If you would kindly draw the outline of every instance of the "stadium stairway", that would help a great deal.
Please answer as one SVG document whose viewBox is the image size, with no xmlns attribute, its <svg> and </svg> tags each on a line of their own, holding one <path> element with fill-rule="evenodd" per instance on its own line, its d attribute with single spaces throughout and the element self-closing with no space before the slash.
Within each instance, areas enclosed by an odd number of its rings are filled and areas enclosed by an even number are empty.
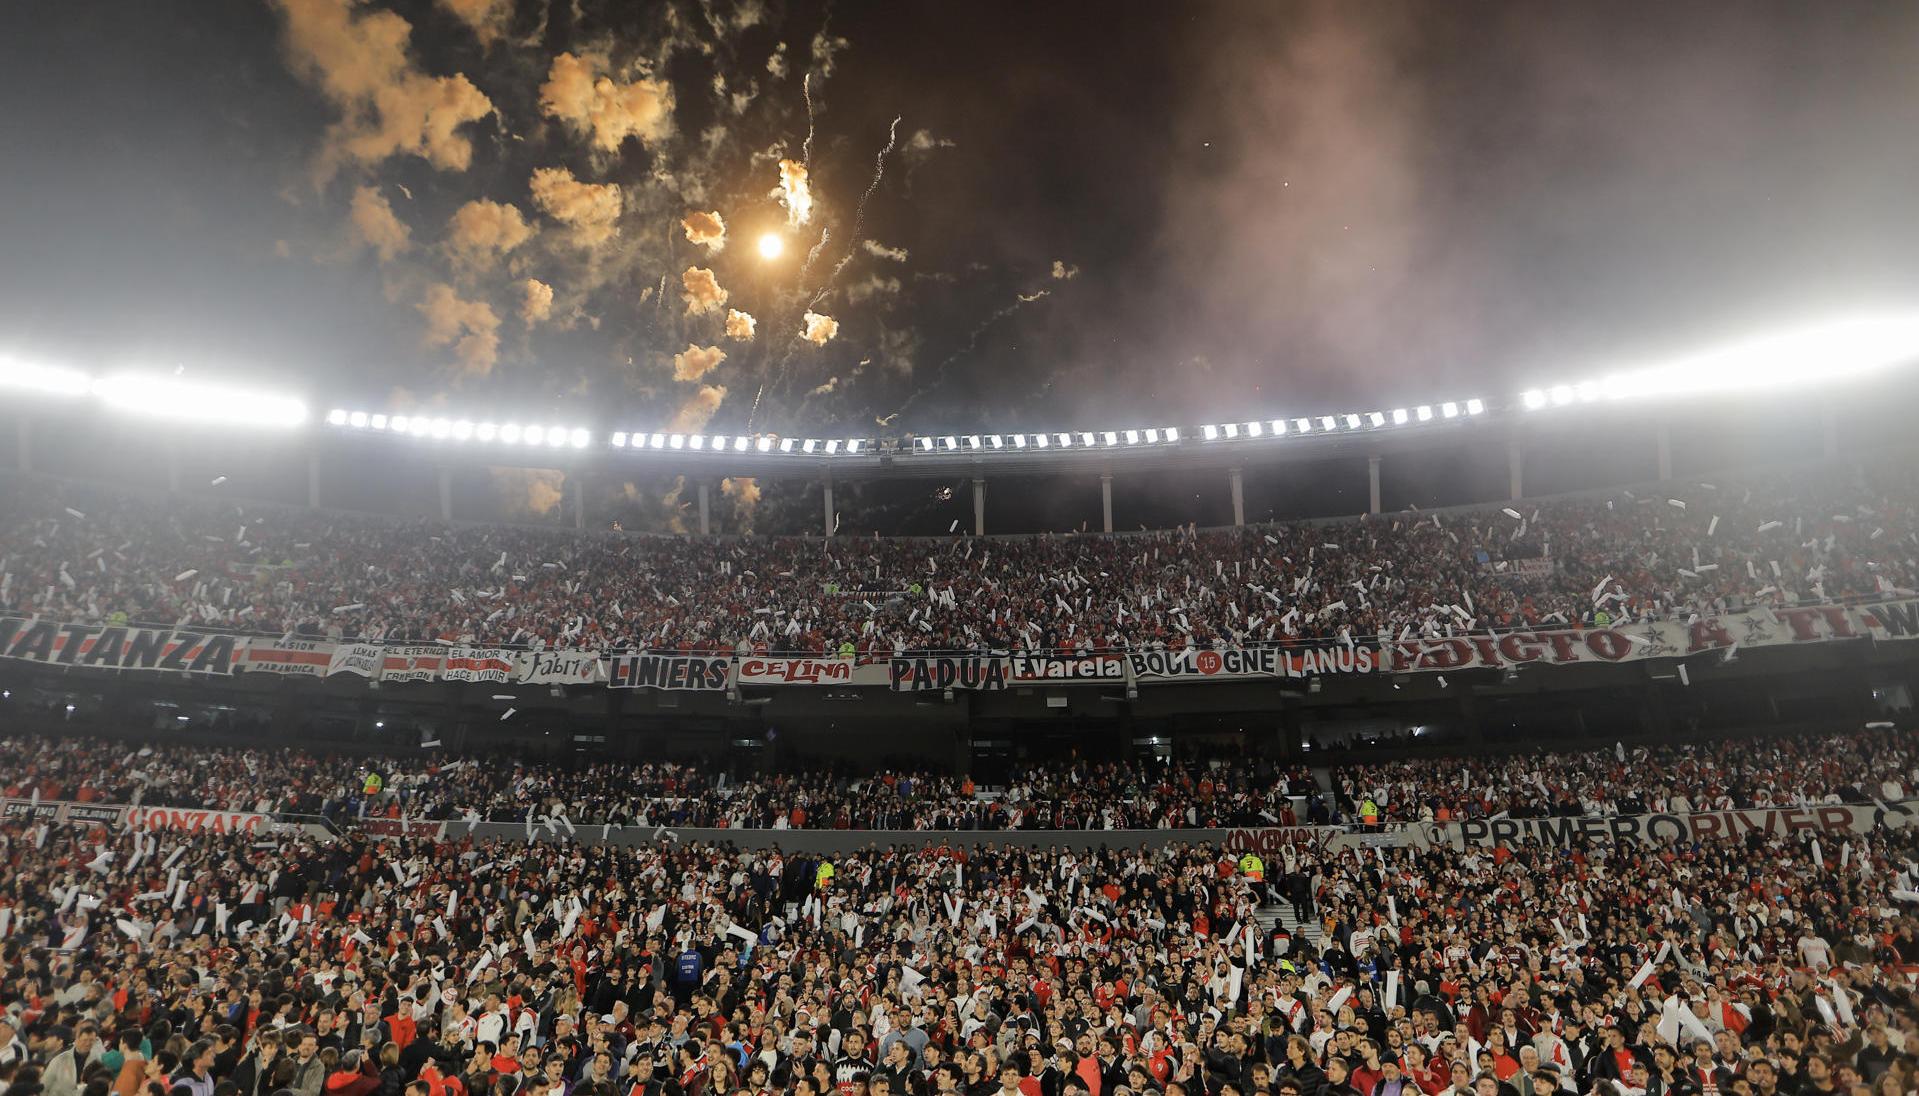
<svg viewBox="0 0 1919 1096">
<path fill-rule="evenodd" d="M 1316 951 L 1320 948 L 1324 932 L 1318 920 L 1309 920 L 1303 925 L 1294 918 L 1291 903 L 1264 904 L 1254 913 L 1254 919 L 1264 935 L 1270 935 L 1276 925 L 1295 939 L 1302 939 Z"/>
</svg>

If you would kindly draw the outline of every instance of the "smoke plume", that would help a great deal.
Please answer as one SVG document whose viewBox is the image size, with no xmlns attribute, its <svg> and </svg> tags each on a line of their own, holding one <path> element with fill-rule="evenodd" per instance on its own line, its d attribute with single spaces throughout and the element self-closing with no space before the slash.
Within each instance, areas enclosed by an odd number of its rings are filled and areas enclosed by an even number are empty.
<svg viewBox="0 0 1919 1096">
<path fill-rule="evenodd" d="M 512 0 L 439 0 L 441 5 L 470 28 L 483 46 L 490 46 L 504 35 L 512 9 Z"/>
<path fill-rule="evenodd" d="M 499 341 L 498 335 L 499 319 L 487 302 L 461 299 L 452 286 L 445 283 L 436 283 L 429 287 L 425 297 L 417 307 L 427 323 L 426 342 L 433 346 L 450 346 L 468 373 L 479 376 L 487 375 L 497 362 Z"/>
<path fill-rule="evenodd" d="M 755 337 L 756 321 L 752 315 L 736 309 L 728 311 L 725 327 L 727 337 L 740 341 L 750 341 Z"/>
<path fill-rule="evenodd" d="M 726 226 L 719 212 L 694 211 L 688 214 L 682 221 L 682 227 L 687 239 L 694 244 L 706 246 L 713 254 L 722 251 L 726 244 Z"/>
<path fill-rule="evenodd" d="M 870 239 L 862 240 L 862 247 L 871 255 L 896 262 L 905 262 L 909 256 L 905 248 L 892 248 Z"/>
<path fill-rule="evenodd" d="M 817 346 L 823 346 L 837 335 L 840 323 L 832 317 L 809 311 L 804 314 L 804 329 L 801 336 Z"/>
<path fill-rule="evenodd" d="M 498 258 L 526 242 L 534 233 L 517 207 L 488 200 L 472 200 L 460 207 L 449 222 L 446 246 L 455 263 L 466 269 L 481 270 L 491 268 Z"/>
<path fill-rule="evenodd" d="M 683 274 L 683 297 L 688 315 L 706 314 L 724 308 L 729 295 L 718 283 L 712 270 L 698 267 L 689 267 Z"/>
<path fill-rule="evenodd" d="M 570 228 L 574 241 L 581 246 L 591 248 L 604 244 L 617 233 L 621 206 L 621 190 L 616 184 L 592 184 L 578 181 L 567 168 L 539 168 L 532 173 L 530 185 L 535 204 L 552 219 Z"/>
<path fill-rule="evenodd" d="M 780 183 L 773 193 L 787 210 L 789 225 L 795 227 L 805 225 L 810 219 L 813 203 L 807 166 L 798 161 L 783 158 L 779 163 Z"/>
<path fill-rule="evenodd" d="M 493 104 L 462 73 L 436 78 L 418 70 L 406 53 L 411 26 L 392 11 L 361 11 L 356 0 L 273 0 L 286 17 L 286 46 L 294 71 L 316 84 L 340 115 L 330 127 L 315 167 L 315 184 L 327 182 L 346 161 L 370 167 L 398 154 L 418 155 L 440 170 L 464 171 L 471 163 L 472 145 L 462 128 L 493 114 Z"/>
<path fill-rule="evenodd" d="M 1057 280 L 1070 280 L 1077 277 L 1080 271 L 1077 266 L 1069 266 L 1061 260 L 1054 260 L 1052 266 L 1052 277 Z"/>
<path fill-rule="evenodd" d="M 719 347 L 689 345 L 685 351 L 674 355 L 674 379 L 678 381 L 698 381 L 727 358 L 727 354 Z"/>
<path fill-rule="evenodd" d="M 594 147 L 604 152 L 616 152 L 627 137 L 634 137 L 645 143 L 664 137 L 670 117 L 671 91 L 665 83 L 644 77 L 624 84 L 605 74 L 606 62 L 602 56 L 562 53 L 553 60 L 547 81 L 540 90 L 543 113 L 559 120 L 580 135 L 589 137 Z"/>
<path fill-rule="evenodd" d="M 377 188 L 362 186 L 357 189 L 351 204 L 350 219 L 362 239 L 375 250 L 381 262 L 388 262 L 410 247 L 410 228 L 397 217 L 385 196 Z"/>
<path fill-rule="evenodd" d="M 528 278 L 521 281 L 522 297 L 520 316 L 524 324 L 529 328 L 550 318 L 552 312 L 554 297 L 554 289 L 549 285 L 534 278 Z"/>
<path fill-rule="evenodd" d="M 685 401 L 676 412 L 666 427 L 666 432 L 689 433 L 702 431 L 721 405 L 727 393 L 725 386 L 704 385 Z"/>
<path fill-rule="evenodd" d="M 736 525 L 740 533 L 751 534 L 754 530 L 754 521 L 762 493 L 754 478 L 724 478 L 720 484 L 722 495 L 733 500 Z"/>
<path fill-rule="evenodd" d="M 521 516 L 547 516 L 556 512 L 565 498 L 564 476 L 561 470 L 492 466 L 488 470 L 494 485 L 511 513 Z"/>
</svg>

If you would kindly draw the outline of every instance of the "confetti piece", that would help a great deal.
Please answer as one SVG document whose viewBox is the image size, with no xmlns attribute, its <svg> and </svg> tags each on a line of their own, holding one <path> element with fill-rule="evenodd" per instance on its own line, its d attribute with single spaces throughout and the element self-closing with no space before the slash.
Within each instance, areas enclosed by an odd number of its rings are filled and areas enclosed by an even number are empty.
<svg viewBox="0 0 1919 1096">
<path fill-rule="evenodd" d="M 213 478 L 211 485 L 216 487 L 222 485 L 228 481 L 228 477 L 224 475 Z"/>
</svg>

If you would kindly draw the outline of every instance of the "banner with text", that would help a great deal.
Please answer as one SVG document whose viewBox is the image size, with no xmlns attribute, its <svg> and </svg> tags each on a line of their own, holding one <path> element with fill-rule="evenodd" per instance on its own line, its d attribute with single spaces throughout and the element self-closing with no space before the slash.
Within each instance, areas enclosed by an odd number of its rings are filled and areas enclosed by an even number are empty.
<svg viewBox="0 0 1919 1096">
<path fill-rule="evenodd" d="M 695 656 L 638 653 L 613 655 L 607 661 L 606 678 L 608 687 L 626 689 L 649 688 L 670 691 L 722 691 L 728 686 L 732 662 L 729 656 Z"/>
<path fill-rule="evenodd" d="M 209 634 L 182 628 L 154 628 L 75 624 L 15 616 L 0 616 L 0 657 L 40 663 L 105 669 L 225 674 L 233 673 L 245 640 L 239 637 Z"/>
</svg>

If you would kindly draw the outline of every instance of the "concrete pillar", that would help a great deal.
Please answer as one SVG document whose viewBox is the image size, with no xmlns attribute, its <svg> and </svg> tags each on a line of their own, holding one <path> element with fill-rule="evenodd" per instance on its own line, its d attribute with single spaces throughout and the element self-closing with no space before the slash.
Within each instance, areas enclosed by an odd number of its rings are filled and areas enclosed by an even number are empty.
<svg viewBox="0 0 1919 1096">
<path fill-rule="evenodd" d="M 836 522 L 835 517 L 834 492 L 832 480 L 828 477 L 823 484 L 823 535 L 829 538 L 834 535 Z"/>
<path fill-rule="evenodd" d="M 1112 479 L 1111 473 L 1102 473 L 1100 477 L 1102 500 L 1103 532 L 1111 534 L 1113 530 Z"/>
<path fill-rule="evenodd" d="M 1656 442 L 1658 479 L 1662 482 L 1669 481 L 1673 478 L 1672 473 L 1670 428 L 1666 421 L 1662 419 L 1657 426 Z"/>
<path fill-rule="evenodd" d="M 16 418 L 17 428 L 16 438 L 17 444 L 17 469 L 22 472 L 30 472 L 32 468 L 32 428 L 31 419 L 23 413 Z"/>
<path fill-rule="evenodd" d="M 1239 467 L 1229 468 L 1229 478 L 1233 515 L 1233 522 L 1235 527 L 1240 527 L 1245 525 L 1242 471 Z"/>
<path fill-rule="evenodd" d="M 1523 497 L 1523 451 L 1517 439 L 1510 439 L 1508 445 L 1509 483 L 1509 499 L 1517 500 Z"/>
<path fill-rule="evenodd" d="M 310 452 L 308 456 L 307 473 L 307 492 L 308 504 L 310 508 L 318 509 L 321 504 L 321 472 L 319 455 L 315 452 Z"/>
<path fill-rule="evenodd" d="M 1822 403 L 1822 453 L 1826 459 L 1836 458 L 1839 454 L 1839 443 L 1836 411 L 1829 397 Z"/>
<path fill-rule="evenodd" d="M 179 493 L 181 489 L 181 475 L 177 441 L 169 436 L 165 443 L 165 460 L 168 492 Z"/>
<path fill-rule="evenodd" d="M 452 522 L 452 506 L 451 475 L 450 468 L 443 466 L 437 470 L 438 495 L 441 520 L 448 523 Z"/>
<path fill-rule="evenodd" d="M 573 525 L 576 530 L 584 530 L 586 525 L 585 518 L 585 483 L 579 473 L 565 475 L 564 483 L 571 493 Z"/>
<path fill-rule="evenodd" d="M 1381 458 L 1375 455 L 1368 458 L 1369 489 L 1369 514 L 1377 515 L 1381 513 L 1381 481 L 1380 477 L 1381 463 Z"/>
<path fill-rule="evenodd" d="M 982 478 L 973 478 L 972 483 L 972 488 L 974 519 L 974 535 L 982 538 L 985 534 L 985 499 L 986 481 Z"/>
<path fill-rule="evenodd" d="M 705 482 L 700 482 L 697 486 L 698 514 L 698 531 L 701 536 L 707 536 L 711 535 L 710 514 L 709 485 Z"/>
</svg>

